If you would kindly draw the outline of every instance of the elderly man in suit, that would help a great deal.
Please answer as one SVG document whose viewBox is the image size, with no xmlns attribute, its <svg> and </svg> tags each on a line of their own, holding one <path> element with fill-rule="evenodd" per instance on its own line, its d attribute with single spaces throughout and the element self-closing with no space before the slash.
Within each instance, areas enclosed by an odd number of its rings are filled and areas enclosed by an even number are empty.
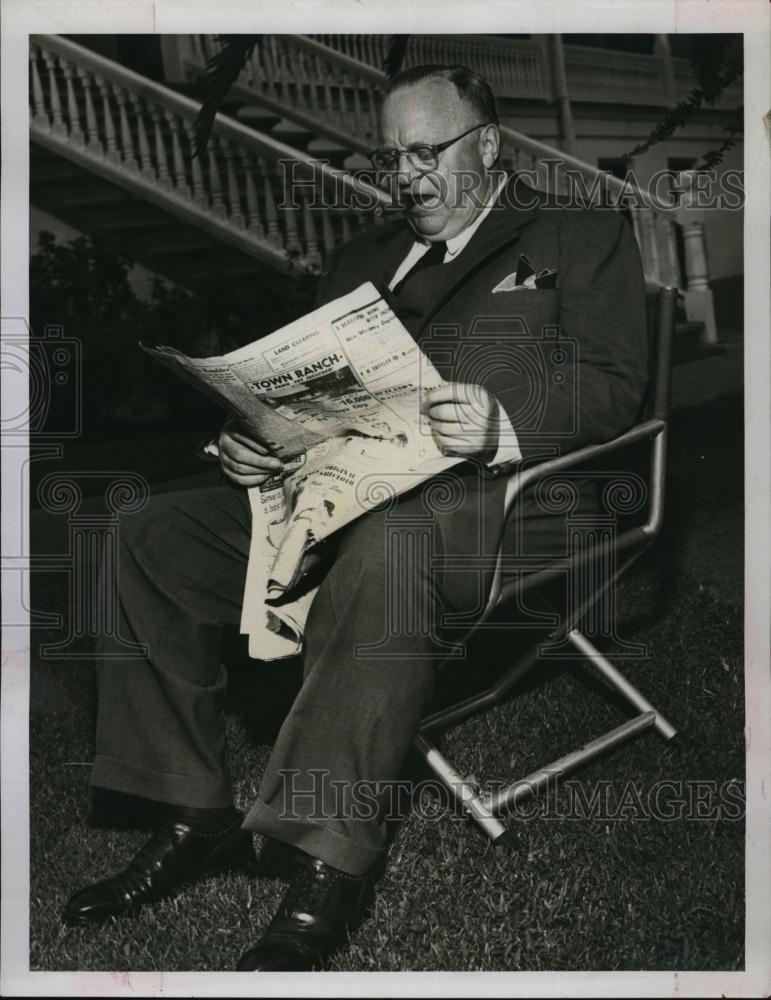
<svg viewBox="0 0 771 1000">
<path fill-rule="evenodd" d="M 386 791 L 399 773 L 435 687 L 436 673 L 447 647 L 446 615 L 480 612 L 490 581 L 490 558 L 504 530 L 512 552 L 528 558 L 560 550 L 565 516 L 524 497 L 513 524 L 503 525 L 504 474 L 514 464 L 611 438 L 635 422 L 646 384 L 644 287 L 639 255 L 629 225 L 616 212 L 557 205 L 516 177 L 496 170 L 500 142 L 494 98 L 486 82 L 464 67 L 427 66 L 405 71 L 394 78 L 382 103 L 380 146 L 372 162 L 395 178 L 404 218 L 366 231 L 341 248 L 320 286 L 319 304 L 374 281 L 448 382 L 423 401 L 438 445 L 444 452 L 465 459 L 442 477 L 448 494 L 438 499 L 430 481 L 390 506 L 371 511 L 340 532 L 306 624 L 303 683 L 279 733 L 255 800 L 245 818 L 234 806 L 225 760 L 223 702 L 226 675 L 219 656 L 223 626 L 240 620 L 250 528 L 246 487 L 260 484 L 281 465 L 238 421 L 228 421 L 219 436 L 220 463 L 229 482 L 206 490 L 161 495 L 123 525 L 120 570 L 121 632 L 148 646 L 146 660 L 127 662 L 105 657 L 99 668 L 99 710 L 93 784 L 161 803 L 159 829 L 126 869 L 78 892 L 66 905 L 65 921 L 81 925 L 132 912 L 191 881 L 253 861 L 252 831 L 268 837 L 265 865 L 291 882 L 273 922 L 239 961 L 240 970 L 320 969 L 361 919 L 373 897 L 386 846 Z M 410 546 L 391 545 L 414 530 L 430 523 L 431 552 L 398 564 Z M 587 485 L 578 502 L 591 511 L 596 500 Z M 524 266 L 545 274 L 523 286 Z M 403 618 L 390 614 L 394 600 L 405 602 Z M 468 572 L 457 572 L 458 557 L 467 557 Z"/>
</svg>

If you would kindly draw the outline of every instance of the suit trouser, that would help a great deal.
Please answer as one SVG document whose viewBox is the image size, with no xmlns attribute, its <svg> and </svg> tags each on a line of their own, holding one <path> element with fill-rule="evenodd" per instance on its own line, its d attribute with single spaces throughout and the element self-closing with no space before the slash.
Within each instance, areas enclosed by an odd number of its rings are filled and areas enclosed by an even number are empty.
<svg viewBox="0 0 771 1000">
<path fill-rule="evenodd" d="M 360 874 L 376 860 L 386 844 L 382 813 L 383 789 L 397 778 L 434 689 L 434 672 L 448 651 L 444 618 L 454 613 L 473 615 L 482 610 L 490 581 L 490 562 L 473 558 L 494 553 L 500 525 L 501 490 L 468 462 L 461 473 L 366 514 L 340 533 L 337 549 L 312 605 L 304 638 L 304 682 L 278 735 L 245 827 L 297 846 L 350 873 Z M 122 517 L 119 534 L 118 583 L 118 632 L 122 639 L 144 644 L 148 653 L 143 659 L 124 659 L 104 641 L 97 669 L 99 708 L 92 785 L 172 804 L 209 808 L 231 804 L 232 792 L 226 765 L 224 706 L 227 672 L 220 659 L 223 627 L 240 621 L 251 524 L 247 492 L 225 484 L 204 489 L 158 495 L 141 513 Z M 446 558 L 468 556 L 472 565 L 450 568 Z"/>
</svg>

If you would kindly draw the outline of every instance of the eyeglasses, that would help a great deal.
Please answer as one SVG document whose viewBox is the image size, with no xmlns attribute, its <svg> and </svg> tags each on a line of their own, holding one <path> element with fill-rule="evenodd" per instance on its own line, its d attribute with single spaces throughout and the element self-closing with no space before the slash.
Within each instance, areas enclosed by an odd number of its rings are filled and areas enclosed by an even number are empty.
<svg viewBox="0 0 771 1000">
<path fill-rule="evenodd" d="M 374 150 L 369 154 L 369 158 L 376 170 L 391 172 L 398 170 L 401 154 L 405 154 L 409 162 L 415 169 L 430 171 L 437 167 L 440 153 L 477 129 L 486 126 L 479 124 L 452 139 L 439 144 L 417 143 L 412 145 L 405 149 L 387 148 L 379 148 Z"/>
</svg>

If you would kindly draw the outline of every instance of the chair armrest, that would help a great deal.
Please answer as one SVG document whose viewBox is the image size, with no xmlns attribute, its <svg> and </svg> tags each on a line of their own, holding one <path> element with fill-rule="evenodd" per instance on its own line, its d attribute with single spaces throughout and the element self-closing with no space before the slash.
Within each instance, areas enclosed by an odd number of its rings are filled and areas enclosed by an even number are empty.
<svg viewBox="0 0 771 1000">
<path fill-rule="evenodd" d="M 594 445 L 589 445 L 563 456 L 548 460 L 523 470 L 517 469 L 512 472 L 508 479 L 505 500 L 505 517 L 507 517 L 515 500 L 522 491 L 534 482 L 548 474 L 576 467 L 587 461 L 612 453 L 632 444 L 645 440 L 653 440 L 667 428 L 666 421 L 655 419 L 640 423 L 610 441 Z"/>
</svg>

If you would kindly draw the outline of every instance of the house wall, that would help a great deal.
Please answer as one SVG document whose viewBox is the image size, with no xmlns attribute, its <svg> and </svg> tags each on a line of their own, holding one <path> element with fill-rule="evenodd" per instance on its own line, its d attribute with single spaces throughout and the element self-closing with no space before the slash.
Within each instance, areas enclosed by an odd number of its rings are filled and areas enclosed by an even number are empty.
<svg viewBox="0 0 771 1000">
<path fill-rule="evenodd" d="M 575 156 L 595 166 L 603 159 L 619 158 L 644 141 L 666 112 L 662 108 L 635 109 L 599 104 L 593 106 L 585 104 L 573 108 L 573 120 L 576 137 Z M 701 115 L 678 131 L 674 137 L 656 145 L 646 153 L 633 158 L 630 166 L 639 184 L 645 187 L 657 171 L 667 170 L 671 159 L 691 159 L 695 166 L 709 150 L 717 149 L 724 140 L 728 114 Z M 710 282 L 743 274 L 743 212 L 741 208 L 715 207 L 705 211 L 704 222 Z M 499 108 L 502 123 L 531 137 L 559 148 L 562 144 L 557 116 L 546 108 L 503 101 Z M 743 146 L 740 141 L 737 146 L 727 152 L 721 165 L 716 168 L 715 189 L 727 187 L 726 172 L 742 171 L 743 166 Z"/>
</svg>

